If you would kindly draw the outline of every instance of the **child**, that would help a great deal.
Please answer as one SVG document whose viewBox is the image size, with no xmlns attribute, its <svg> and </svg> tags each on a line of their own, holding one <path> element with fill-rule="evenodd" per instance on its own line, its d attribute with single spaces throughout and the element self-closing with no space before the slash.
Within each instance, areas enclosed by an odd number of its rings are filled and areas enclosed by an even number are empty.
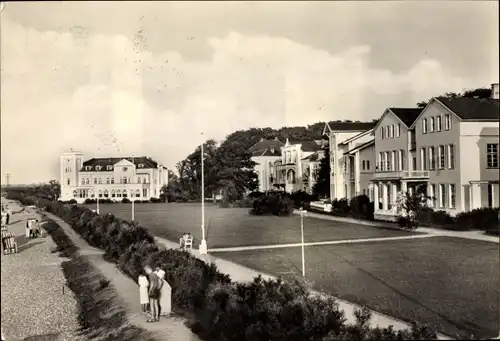
<svg viewBox="0 0 500 341">
<path fill-rule="evenodd" d="M 140 298 L 141 310 L 143 313 L 147 313 L 148 307 L 149 302 L 148 291 L 149 282 L 144 272 L 141 272 L 141 273 L 138 279 L 139 289 Z"/>
</svg>

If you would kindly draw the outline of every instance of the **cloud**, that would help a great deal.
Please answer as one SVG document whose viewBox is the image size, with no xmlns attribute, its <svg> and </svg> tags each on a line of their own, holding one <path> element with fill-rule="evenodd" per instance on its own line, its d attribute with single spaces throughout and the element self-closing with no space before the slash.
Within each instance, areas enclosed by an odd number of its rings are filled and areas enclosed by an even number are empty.
<svg viewBox="0 0 500 341">
<path fill-rule="evenodd" d="M 369 46 L 354 46 L 336 55 L 283 38 L 262 35 L 248 36 L 233 32 L 221 37 L 213 37 L 204 42 L 214 50 L 209 61 L 190 61 L 174 50 L 153 54 L 148 51 L 148 31 L 142 30 L 132 37 L 94 34 L 81 26 L 66 32 L 47 31 L 41 32 L 20 25 L 3 15 L 1 36 L 2 82 L 2 169 L 12 173 L 13 181 L 22 182 L 40 181 L 59 177 L 58 168 L 59 153 L 70 148 L 81 150 L 89 157 L 113 154 L 151 155 L 170 168 L 190 153 L 200 141 L 202 130 L 205 137 L 223 138 L 234 130 L 257 126 L 304 125 L 331 119 L 370 120 L 380 116 L 385 107 L 395 105 L 409 106 L 433 95 L 468 87 L 488 85 L 450 74 L 438 60 L 423 59 L 411 68 L 401 73 L 370 67 L 371 50 Z M 393 103 L 394 98 L 399 98 L 399 103 Z"/>
</svg>

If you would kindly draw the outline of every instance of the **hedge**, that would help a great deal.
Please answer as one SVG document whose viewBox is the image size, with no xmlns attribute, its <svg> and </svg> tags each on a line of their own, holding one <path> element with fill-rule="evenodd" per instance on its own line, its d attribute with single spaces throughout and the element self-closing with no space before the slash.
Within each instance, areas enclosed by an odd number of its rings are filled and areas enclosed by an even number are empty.
<svg viewBox="0 0 500 341">
<path fill-rule="evenodd" d="M 311 294 L 310 288 L 301 281 L 264 280 L 259 276 L 250 283 L 233 283 L 228 275 L 220 273 L 214 264 L 207 264 L 184 251 L 160 249 L 149 232 L 136 224 L 119 219 L 111 215 L 100 216 L 85 207 L 56 203 L 43 199 L 38 200 L 12 195 L 8 198 L 18 200 L 24 204 L 36 201 L 39 206 L 63 219 L 91 245 L 104 250 L 106 259 L 117 264 L 122 271 L 135 280 L 144 265 L 159 266 L 166 272 L 166 279 L 173 288 L 173 308 L 189 317 L 192 322 L 191 327 L 202 339 L 227 341 L 240 340 L 256 341 L 260 340 L 287 341 L 309 340 L 314 341 L 341 340 L 368 340 L 383 339 L 387 340 L 406 339 L 436 339 L 436 333 L 433 328 L 415 326 L 411 331 L 397 332 L 391 329 L 370 329 L 366 325 L 367 314 L 360 314 L 357 325 L 347 325 L 344 316 L 333 299 Z M 279 200 L 291 200 L 284 197 Z"/>
</svg>

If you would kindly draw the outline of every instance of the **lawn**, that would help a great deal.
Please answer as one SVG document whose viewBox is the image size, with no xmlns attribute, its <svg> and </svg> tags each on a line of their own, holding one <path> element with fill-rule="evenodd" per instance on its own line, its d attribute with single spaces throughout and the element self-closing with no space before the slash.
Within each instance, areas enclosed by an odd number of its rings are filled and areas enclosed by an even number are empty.
<svg viewBox="0 0 500 341">
<path fill-rule="evenodd" d="M 275 244 L 300 242 L 300 216 L 282 217 L 266 216 L 262 217 L 249 215 L 247 208 L 239 208 L 223 209 L 208 203 L 205 207 L 205 222 L 207 243 L 209 248 Z M 174 241 L 178 240 L 184 232 L 190 232 L 194 236 L 196 245 L 201 238 L 201 204 L 135 204 L 135 220 L 148 229 L 155 235 Z M 373 238 L 403 236 L 415 234 L 411 232 L 389 229 L 311 218 L 304 218 L 304 236 L 305 242 L 315 242 L 335 240 Z M 129 220 L 131 219 L 131 204 L 100 204 L 100 214 L 111 213 L 119 217 Z M 95 208 L 95 204 L 85 206 Z"/>
<path fill-rule="evenodd" d="M 440 326 L 440 330 L 447 335 L 454 336 L 458 334 L 462 336 L 473 334 L 477 337 L 492 337 L 499 334 L 499 251 L 498 244 L 450 237 L 433 237 L 431 238 L 323 246 L 306 247 L 306 276 L 314 283 L 314 287 L 342 298 L 407 321 L 417 321 Z M 252 251 L 213 253 L 213 256 L 224 258 L 263 272 L 276 275 L 292 272 L 301 273 L 301 253 L 299 247 L 293 248 Z"/>
</svg>

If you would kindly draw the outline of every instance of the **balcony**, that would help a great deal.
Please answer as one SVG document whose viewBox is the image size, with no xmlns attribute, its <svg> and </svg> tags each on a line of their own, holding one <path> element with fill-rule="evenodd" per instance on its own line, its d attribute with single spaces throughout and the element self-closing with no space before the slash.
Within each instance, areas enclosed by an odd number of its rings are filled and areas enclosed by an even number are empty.
<svg viewBox="0 0 500 341">
<path fill-rule="evenodd" d="M 378 171 L 374 173 L 373 177 L 378 180 L 387 179 L 397 179 L 401 180 L 408 179 L 428 179 L 429 177 L 429 172 L 425 170 L 412 170 L 410 171 Z"/>
</svg>

